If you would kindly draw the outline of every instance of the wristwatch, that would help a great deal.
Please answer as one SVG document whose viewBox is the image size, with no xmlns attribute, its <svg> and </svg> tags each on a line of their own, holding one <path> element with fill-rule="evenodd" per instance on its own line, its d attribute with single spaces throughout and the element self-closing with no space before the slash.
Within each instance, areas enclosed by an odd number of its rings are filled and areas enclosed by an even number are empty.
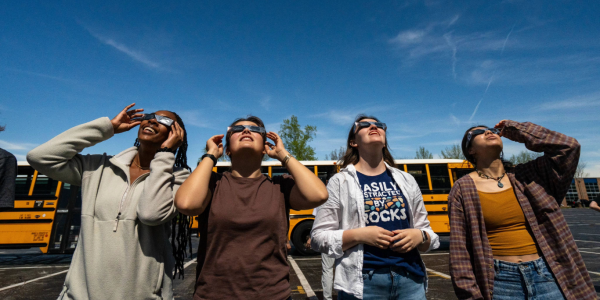
<svg viewBox="0 0 600 300">
<path fill-rule="evenodd" d="M 421 230 L 423 240 L 421 244 L 421 245 L 427 242 L 428 238 L 428 237 L 425 231 L 423 230 Z"/>
<path fill-rule="evenodd" d="M 213 162 L 213 168 L 217 163 L 217 159 L 214 155 L 210 154 L 206 153 L 208 154 L 205 154 L 201 156 L 201 160 L 202 160 L 206 157 L 209 157 Z"/>
</svg>

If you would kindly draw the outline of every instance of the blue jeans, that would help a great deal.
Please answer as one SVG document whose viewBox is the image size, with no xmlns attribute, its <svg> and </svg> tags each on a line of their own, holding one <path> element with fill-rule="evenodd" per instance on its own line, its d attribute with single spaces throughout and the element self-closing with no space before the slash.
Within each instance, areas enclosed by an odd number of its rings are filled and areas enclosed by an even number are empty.
<svg viewBox="0 0 600 300">
<path fill-rule="evenodd" d="M 494 260 L 495 278 L 494 276 L 493 300 L 506 300 L 521 299 L 536 300 L 541 299 L 546 300 L 565 299 L 553 275 L 542 257 L 538 259 L 533 261 L 518 263 L 513 263 L 496 260 Z"/>
<path fill-rule="evenodd" d="M 426 300 L 425 296 L 424 277 L 416 276 L 407 272 L 402 268 L 387 268 L 376 269 L 375 271 L 363 271 L 363 281 L 364 285 L 363 292 L 363 299 L 366 300 L 372 299 L 383 300 L 387 299 L 392 300 L 400 299 L 407 300 Z M 342 291 L 338 291 L 338 300 L 352 300 L 359 299 Z"/>
</svg>

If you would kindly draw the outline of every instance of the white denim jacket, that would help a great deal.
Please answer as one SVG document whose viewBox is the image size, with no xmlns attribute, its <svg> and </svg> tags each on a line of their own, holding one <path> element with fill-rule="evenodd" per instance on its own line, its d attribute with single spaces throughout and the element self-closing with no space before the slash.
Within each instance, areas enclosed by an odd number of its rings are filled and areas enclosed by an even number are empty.
<svg viewBox="0 0 600 300">
<path fill-rule="evenodd" d="M 365 227 L 364 200 L 354 165 L 349 165 L 331 178 L 327 186 L 329 197 L 326 203 L 320 206 L 311 232 L 311 245 L 312 249 L 336 258 L 334 289 L 341 290 L 358 298 L 363 299 L 363 279 L 362 275 L 363 263 L 363 244 L 359 244 L 345 251 L 342 250 L 342 239 L 343 231 L 351 229 Z M 427 216 L 419 186 L 413 176 L 390 166 L 386 164 L 387 169 L 391 171 L 393 179 L 398 185 L 407 201 L 411 213 L 410 224 L 411 228 L 422 229 L 428 233 L 431 241 L 428 251 L 439 247 L 439 236 L 432 231 Z M 424 285 L 427 290 L 427 274 Z M 422 262 L 423 271 L 426 267 Z"/>
</svg>

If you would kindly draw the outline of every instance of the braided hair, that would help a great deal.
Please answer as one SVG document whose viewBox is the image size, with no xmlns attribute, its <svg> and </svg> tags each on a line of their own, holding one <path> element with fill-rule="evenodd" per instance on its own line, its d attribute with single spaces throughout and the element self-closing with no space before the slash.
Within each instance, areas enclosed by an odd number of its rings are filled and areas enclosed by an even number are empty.
<svg viewBox="0 0 600 300">
<path fill-rule="evenodd" d="M 175 258 L 175 268 L 173 276 L 174 278 L 179 272 L 179 278 L 184 278 L 184 259 L 187 257 L 186 248 L 189 248 L 190 257 L 192 253 L 191 236 L 191 223 L 192 217 L 183 214 L 178 212 L 175 218 L 172 219 L 171 230 L 171 243 L 173 254 Z M 182 144 L 178 148 L 175 154 L 175 160 L 174 167 L 191 170 L 187 163 L 187 150 L 188 146 L 187 137 L 187 132 L 184 124 L 180 116 L 174 112 L 168 111 L 175 116 L 179 125 L 184 131 L 184 135 Z M 136 138 L 134 146 L 139 147 L 141 143 Z"/>
</svg>

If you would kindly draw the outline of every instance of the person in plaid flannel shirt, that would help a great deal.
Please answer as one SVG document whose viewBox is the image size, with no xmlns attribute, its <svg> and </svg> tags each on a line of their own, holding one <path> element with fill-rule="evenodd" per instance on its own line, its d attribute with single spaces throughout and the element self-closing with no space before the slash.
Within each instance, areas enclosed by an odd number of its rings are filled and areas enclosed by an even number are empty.
<svg viewBox="0 0 600 300">
<path fill-rule="evenodd" d="M 503 120 L 493 128 L 482 126 L 472 127 L 465 132 L 462 143 L 463 154 L 475 166 L 476 170 L 458 180 L 454 185 L 448 198 L 451 230 L 450 237 L 450 270 L 455 293 L 459 299 L 596 299 L 596 291 L 560 208 L 560 203 L 564 198 L 576 170 L 580 153 L 580 145 L 575 139 L 535 124 Z M 524 144 L 528 150 L 545 153 L 541 157 L 526 163 L 513 166 L 502 160 L 502 137 Z"/>
</svg>

